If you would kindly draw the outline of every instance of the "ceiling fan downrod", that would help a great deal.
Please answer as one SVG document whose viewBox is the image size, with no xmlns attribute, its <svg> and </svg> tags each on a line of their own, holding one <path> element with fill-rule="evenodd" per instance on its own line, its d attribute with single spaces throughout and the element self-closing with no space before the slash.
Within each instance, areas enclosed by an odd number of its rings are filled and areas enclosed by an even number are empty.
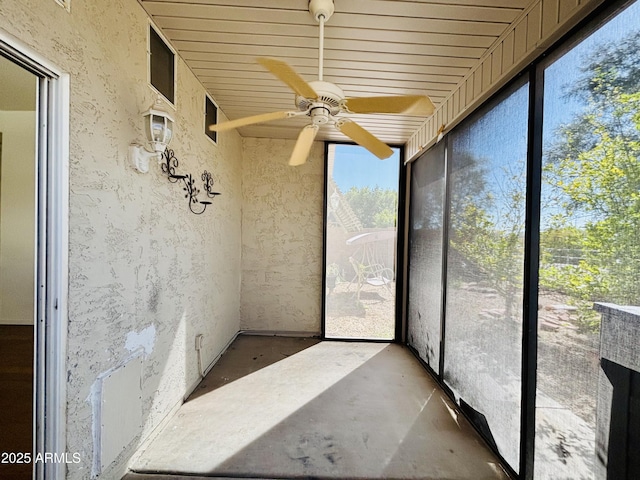
<svg viewBox="0 0 640 480">
<path fill-rule="evenodd" d="M 334 12 L 334 4 L 333 0 L 309 0 L 309 10 L 312 15 L 319 24 L 319 46 L 318 69 L 318 80 L 323 82 L 323 67 L 324 33 L 324 23 L 327 22 Z"/>
<path fill-rule="evenodd" d="M 284 111 L 264 113 L 237 119 L 210 126 L 210 130 L 219 131 L 299 116 L 310 116 L 311 123 L 306 125 L 299 134 L 289 164 L 299 165 L 305 162 L 311 149 L 317 133 L 323 125 L 330 124 L 337 128 L 341 133 L 379 158 L 384 160 L 393 154 L 392 149 L 380 139 L 351 119 L 341 117 L 341 114 L 398 114 L 428 116 L 433 114 L 435 107 L 427 95 L 407 95 L 347 97 L 338 85 L 323 80 L 324 34 L 324 25 L 334 13 L 334 0 L 310 0 L 308 5 L 310 13 L 319 24 L 319 65 L 318 80 L 308 82 L 284 61 L 262 56 L 256 60 L 296 94 L 295 101 L 297 111 Z M 267 90 L 265 97 L 272 96 Z"/>
</svg>

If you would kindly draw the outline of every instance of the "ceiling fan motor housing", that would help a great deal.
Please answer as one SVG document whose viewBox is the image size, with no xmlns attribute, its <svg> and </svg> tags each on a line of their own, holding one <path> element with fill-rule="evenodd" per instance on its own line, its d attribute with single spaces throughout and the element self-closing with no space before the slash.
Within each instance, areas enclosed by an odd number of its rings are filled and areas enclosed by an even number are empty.
<svg viewBox="0 0 640 480">
<path fill-rule="evenodd" d="M 308 83 L 318 95 L 315 99 L 306 98 L 298 95 L 295 100 L 297 108 L 301 111 L 309 111 L 318 108 L 323 108 L 331 115 L 336 115 L 340 112 L 345 96 L 341 88 L 332 83 L 323 81 L 312 81 Z"/>
<path fill-rule="evenodd" d="M 330 116 L 330 112 L 323 103 L 315 102 L 312 106 L 309 112 L 313 124 L 318 126 L 323 125 L 329 123 Z"/>
<path fill-rule="evenodd" d="M 321 16 L 324 16 L 324 20 L 327 21 L 331 17 L 334 12 L 334 4 L 333 0 L 309 0 L 309 9 L 310 13 L 314 16 L 315 20 L 319 22 Z"/>
</svg>

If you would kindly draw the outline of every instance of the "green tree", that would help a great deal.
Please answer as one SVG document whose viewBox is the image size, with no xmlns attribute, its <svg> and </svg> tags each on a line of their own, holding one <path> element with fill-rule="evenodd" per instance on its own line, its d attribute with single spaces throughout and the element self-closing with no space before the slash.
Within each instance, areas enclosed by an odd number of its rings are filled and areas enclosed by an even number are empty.
<svg viewBox="0 0 640 480">
<path fill-rule="evenodd" d="M 396 225 L 398 202 L 397 191 L 390 189 L 383 189 L 378 186 L 372 188 L 368 187 L 351 187 L 344 195 L 351 208 L 358 217 L 364 228 L 379 228 L 392 227 Z"/>
<path fill-rule="evenodd" d="M 524 161 L 502 167 L 502 181 L 499 187 L 494 186 L 491 192 L 486 191 L 487 186 L 484 180 L 483 170 L 478 167 L 479 162 L 473 162 L 473 167 L 469 168 L 462 184 L 466 186 L 472 178 L 473 188 L 455 188 L 460 192 L 452 195 L 450 244 L 453 249 L 464 258 L 465 262 L 471 264 L 479 280 L 487 283 L 500 294 L 504 301 L 506 319 L 513 316 L 518 294 L 522 288 L 522 282 L 524 214 L 524 201 L 525 193 L 521 176 L 517 171 Z"/>
<path fill-rule="evenodd" d="M 552 228 L 547 229 L 541 237 L 541 250 L 543 257 L 543 263 L 548 264 L 573 264 L 577 265 L 579 260 L 582 259 L 584 254 L 585 232 L 577 227 L 571 226 Z"/>
<path fill-rule="evenodd" d="M 601 301 L 640 305 L 640 147 L 640 34 L 634 34 L 619 44 L 595 49 L 583 68 L 582 78 L 567 90 L 567 96 L 583 103 L 584 108 L 569 124 L 561 126 L 556 133 L 557 140 L 545 159 L 544 174 L 548 188 L 547 200 L 558 211 L 552 220 L 553 228 L 541 232 L 542 248 L 552 243 L 551 236 L 560 229 L 579 225 L 579 240 L 582 256 L 577 265 L 556 265 L 549 263 L 551 257 L 543 255 L 541 283 L 550 288 L 561 289 L 577 298 L 588 302 Z"/>
</svg>

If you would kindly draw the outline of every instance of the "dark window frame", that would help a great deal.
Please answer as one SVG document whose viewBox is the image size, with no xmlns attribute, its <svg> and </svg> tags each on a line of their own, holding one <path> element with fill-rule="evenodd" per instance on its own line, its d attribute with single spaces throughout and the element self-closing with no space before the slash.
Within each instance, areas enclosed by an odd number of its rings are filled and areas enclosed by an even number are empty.
<svg viewBox="0 0 640 480">
<path fill-rule="evenodd" d="M 328 225 L 327 218 L 329 197 L 326 195 L 328 187 L 328 158 L 330 145 L 348 145 L 359 146 L 355 143 L 347 141 L 324 141 L 323 161 L 324 165 L 323 196 L 322 272 L 322 293 L 320 314 L 321 326 L 320 339 L 325 340 L 346 342 L 397 343 L 402 344 L 406 343 L 404 337 L 404 317 L 406 304 L 405 291 L 405 260 L 406 242 L 405 233 L 407 201 L 407 165 L 405 161 L 405 146 L 391 143 L 387 145 L 393 149 L 398 149 L 400 158 L 398 185 L 398 205 L 396 231 L 396 269 L 394 334 L 394 338 L 390 339 L 331 337 L 326 337 L 326 297 L 327 287 L 326 283 L 327 269 L 326 257 L 327 253 L 327 235 Z"/>
<path fill-rule="evenodd" d="M 149 21 L 149 28 L 147 38 L 147 69 L 149 86 L 158 94 L 168 101 L 172 106 L 176 106 L 177 80 L 177 54 L 163 34 Z M 165 69 L 169 70 L 163 73 L 171 78 L 158 79 L 154 82 L 155 72 L 161 72 Z M 158 64 L 154 63 L 154 45 L 158 43 L 158 39 L 160 51 L 156 51 L 156 59 L 160 59 Z M 168 62 L 161 58 L 161 53 L 171 58 Z M 161 84 L 163 81 L 171 86 Z M 153 68 L 157 65 L 157 70 Z"/>
<path fill-rule="evenodd" d="M 216 124 L 218 121 L 218 114 L 219 108 L 216 102 L 212 98 L 209 94 L 205 93 L 204 108 L 204 112 L 203 116 L 204 120 L 204 132 L 207 137 L 216 145 L 218 144 L 217 132 L 211 131 L 208 128 L 209 125 Z M 210 104 L 213 109 L 212 118 L 210 118 Z"/>
</svg>

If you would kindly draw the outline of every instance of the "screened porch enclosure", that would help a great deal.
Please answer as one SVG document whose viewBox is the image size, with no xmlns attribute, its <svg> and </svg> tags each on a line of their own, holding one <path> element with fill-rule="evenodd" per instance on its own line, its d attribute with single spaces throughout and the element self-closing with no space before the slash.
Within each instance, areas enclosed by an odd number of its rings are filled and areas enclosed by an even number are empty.
<svg viewBox="0 0 640 480">
<path fill-rule="evenodd" d="M 509 84 L 410 165 L 410 217 L 408 221 L 408 274 L 407 343 L 450 392 L 458 405 L 518 478 L 547 479 L 638 478 L 632 458 L 618 453 L 638 441 L 615 432 L 637 431 L 634 360 L 639 344 L 631 338 L 640 303 L 640 252 L 636 235 L 640 229 L 640 81 L 640 5 L 630 1 L 625 8 L 609 11 Z M 625 332 L 616 343 L 631 344 L 626 355 L 601 345 L 601 330 L 606 324 L 611 332 Z"/>
</svg>

